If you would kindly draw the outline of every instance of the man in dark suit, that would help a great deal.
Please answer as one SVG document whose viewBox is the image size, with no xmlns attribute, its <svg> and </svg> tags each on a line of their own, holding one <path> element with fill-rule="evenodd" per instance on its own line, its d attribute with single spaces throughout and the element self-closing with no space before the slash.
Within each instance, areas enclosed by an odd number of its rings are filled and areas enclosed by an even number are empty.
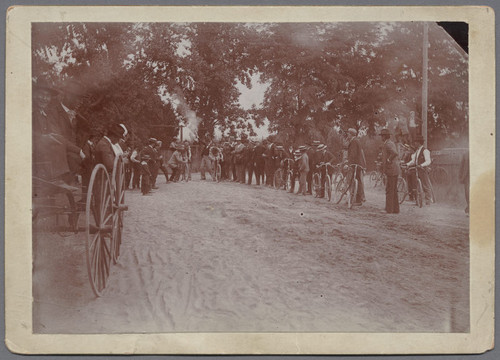
<svg viewBox="0 0 500 360">
<path fill-rule="evenodd" d="M 380 134 L 384 142 L 382 150 L 382 166 L 387 178 L 386 187 L 386 205 L 385 209 L 387 213 L 399 213 L 399 203 L 397 189 L 397 180 L 400 172 L 398 152 L 394 143 L 390 138 L 390 133 L 388 129 L 382 129 Z"/>
<path fill-rule="evenodd" d="M 255 168 L 256 184 L 260 185 L 262 180 L 263 185 L 264 183 L 264 175 L 265 161 L 263 155 L 266 149 L 262 142 L 260 142 L 255 146 L 254 153 Z"/>
<path fill-rule="evenodd" d="M 312 193 L 312 183 L 313 173 L 316 169 L 316 166 L 318 162 L 317 159 L 317 148 L 320 144 L 320 140 L 315 140 L 308 146 L 307 151 L 308 158 L 309 164 L 309 170 L 308 172 L 306 182 L 307 180 L 307 194 L 311 195 Z"/>
<path fill-rule="evenodd" d="M 118 124 L 111 124 L 108 128 L 106 135 L 102 137 L 95 147 L 95 160 L 97 164 L 102 164 L 106 167 L 107 171 L 111 174 L 113 170 L 115 157 L 117 156 L 118 152 L 116 147 L 120 139 L 123 138 L 124 132 L 123 128 Z"/>
</svg>

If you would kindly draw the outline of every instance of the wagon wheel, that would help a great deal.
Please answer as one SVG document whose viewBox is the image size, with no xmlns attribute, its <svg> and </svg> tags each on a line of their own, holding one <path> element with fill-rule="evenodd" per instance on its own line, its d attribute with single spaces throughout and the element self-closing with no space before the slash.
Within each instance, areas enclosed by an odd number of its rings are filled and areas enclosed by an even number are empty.
<svg viewBox="0 0 500 360">
<path fill-rule="evenodd" d="M 115 159 L 111 183 L 113 191 L 113 207 L 114 211 L 111 253 L 114 264 L 117 262 L 120 254 L 120 250 L 123 225 L 123 212 L 120 207 L 120 205 L 124 205 L 125 199 L 125 191 L 126 187 L 125 180 L 125 169 L 122 157 L 118 155 Z"/>
<path fill-rule="evenodd" d="M 94 169 L 90 179 L 87 196 L 86 211 L 86 231 L 87 235 L 86 250 L 86 256 L 88 273 L 91 286 L 96 296 L 100 296 L 106 285 L 110 270 L 112 257 L 111 252 L 113 217 L 113 205 L 112 190 L 108 173 L 106 169 L 102 164 L 98 164 Z"/>
</svg>

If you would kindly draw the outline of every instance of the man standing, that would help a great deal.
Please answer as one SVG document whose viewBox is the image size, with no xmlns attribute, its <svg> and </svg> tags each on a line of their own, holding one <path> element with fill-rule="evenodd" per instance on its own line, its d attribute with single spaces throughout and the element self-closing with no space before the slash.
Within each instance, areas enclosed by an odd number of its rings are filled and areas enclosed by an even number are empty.
<svg viewBox="0 0 500 360">
<path fill-rule="evenodd" d="M 306 181 L 307 181 L 307 194 L 311 195 L 312 193 L 312 183 L 313 173 L 316 168 L 317 162 L 316 156 L 317 151 L 317 147 L 321 144 L 319 140 L 314 140 L 307 149 L 308 160 L 309 162 L 309 170 Z"/>
<path fill-rule="evenodd" d="M 97 144 L 95 150 L 95 159 L 96 163 L 100 163 L 105 166 L 109 174 L 111 174 L 113 170 L 115 157 L 119 155 L 116 144 L 118 144 L 119 140 L 123 138 L 124 130 L 119 124 L 113 124 L 108 127 L 107 133 Z"/>
<path fill-rule="evenodd" d="M 265 147 L 260 141 L 256 146 L 254 150 L 255 169 L 256 183 L 258 185 L 260 185 L 262 180 L 262 184 L 264 184 L 264 177 L 265 161 L 264 157 Z"/>
<path fill-rule="evenodd" d="M 310 171 L 309 160 L 307 153 L 307 147 L 305 146 L 300 146 L 299 149 L 301 153 L 301 157 L 300 157 L 298 166 L 299 174 L 299 189 L 297 194 L 307 195 L 306 194 L 306 182 L 309 171 Z"/>
<path fill-rule="evenodd" d="M 188 140 L 184 140 L 184 147 L 186 154 L 187 162 L 186 167 L 187 165 L 187 180 L 191 181 L 191 170 L 192 158 L 192 154 L 190 144 Z"/>
<path fill-rule="evenodd" d="M 406 164 L 409 166 L 416 166 L 418 174 L 419 179 L 421 180 L 423 189 L 425 194 L 426 205 L 430 205 L 432 196 L 431 191 L 430 178 L 429 180 L 428 168 L 431 164 L 431 160 L 430 151 L 424 147 L 424 139 L 422 135 L 417 135 L 414 142 L 414 146 L 417 150 L 415 152 L 411 157 L 411 160 Z M 417 182 L 415 178 L 412 182 L 413 185 L 416 186 Z M 414 192 L 415 188 L 410 189 Z M 412 174 L 415 176 L 415 173 Z"/>
<path fill-rule="evenodd" d="M 248 177 L 247 184 L 250 185 L 252 184 L 253 176 L 255 169 L 255 142 L 251 140 L 250 139 L 247 151 L 247 161 Z"/>
<path fill-rule="evenodd" d="M 348 143 L 348 164 L 350 165 L 355 164 L 365 168 L 365 164 L 363 152 L 359 141 L 357 137 L 357 130 L 350 128 L 347 133 Z M 356 171 L 355 175 L 358 182 L 358 189 L 355 200 L 354 205 L 361 205 L 365 198 L 364 190 L 363 177 L 363 171 L 358 166 L 354 167 Z"/>
<path fill-rule="evenodd" d="M 318 147 L 318 151 L 317 158 L 318 164 L 321 163 L 325 164 L 327 163 L 331 164 L 335 161 L 335 157 L 331 152 L 327 150 L 327 146 L 321 143 Z M 324 166 L 321 169 L 321 174 L 320 172 L 321 180 L 320 197 L 324 198 L 324 192 L 325 190 L 324 185 L 326 177 L 327 169 L 327 168 L 328 167 Z"/>
<path fill-rule="evenodd" d="M 209 153 L 212 143 L 210 142 L 204 142 L 200 141 L 200 144 L 202 148 L 201 155 L 201 161 L 200 168 L 201 180 L 206 180 L 206 174 L 205 176 L 206 171 L 211 172 L 212 170 L 212 165 L 211 161 L 209 157 Z"/>
<path fill-rule="evenodd" d="M 245 146 L 240 139 L 237 139 L 237 144 L 235 147 L 234 153 L 235 163 L 236 169 L 237 181 L 241 183 L 245 183 Z"/>
<path fill-rule="evenodd" d="M 382 129 L 380 134 L 384 142 L 382 150 L 382 166 L 387 178 L 386 187 L 386 204 L 385 209 L 387 213 L 399 213 L 399 203 L 397 191 L 397 181 L 399 174 L 399 159 L 396 147 L 394 143 L 390 138 L 390 132 L 386 129 Z"/>
</svg>

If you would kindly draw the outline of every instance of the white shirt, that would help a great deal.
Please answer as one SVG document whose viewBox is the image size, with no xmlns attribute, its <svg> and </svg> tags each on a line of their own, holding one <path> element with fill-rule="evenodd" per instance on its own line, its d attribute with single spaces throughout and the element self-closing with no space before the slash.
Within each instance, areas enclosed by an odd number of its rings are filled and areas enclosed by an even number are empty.
<svg viewBox="0 0 500 360">
<path fill-rule="evenodd" d="M 114 153 L 115 153 L 115 156 L 118 156 L 123 154 L 123 152 L 121 148 L 118 144 L 113 144 L 111 140 L 106 136 L 103 137 L 110 143 Z"/>
<path fill-rule="evenodd" d="M 431 163 L 430 151 L 428 149 L 424 149 L 422 144 L 417 150 L 414 154 L 412 154 L 410 162 L 407 163 L 408 166 L 412 166 L 416 164 L 416 160 L 420 155 L 421 151 L 423 150 L 423 153 L 425 161 L 423 163 L 419 164 L 418 165 L 422 167 L 426 167 L 430 165 Z"/>
</svg>

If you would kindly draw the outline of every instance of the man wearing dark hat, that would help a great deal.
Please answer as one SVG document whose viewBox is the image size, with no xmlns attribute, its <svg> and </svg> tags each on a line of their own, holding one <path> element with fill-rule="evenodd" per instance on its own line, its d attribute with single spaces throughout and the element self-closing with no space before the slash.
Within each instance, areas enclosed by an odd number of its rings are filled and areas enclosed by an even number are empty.
<svg viewBox="0 0 500 360">
<path fill-rule="evenodd" d="M 273 169 L 274 167 L 273 162 L 274 164 L 275 149 L 274 144 L 266 139 L 265 142 L 265 150 L 263 156 L 265 160 L 264 163 L 264 168 L 266 179 L 266 185 L 269 186 L 273 186 L 274 173 Z"/>
<path fill-rule="evenodd" d="M 390 138 L 390 134 L 389 129 L 382 129 L 380 134 L 384 143 L 382 149 L 382 168 L 387 178 L 386 185 L 386 204 L 385 209 L 387 213 L 399 213 L 399 203 L 397 189 L 397 180 L 400 172 L 398 152 L 394 143 Z"/>
<path fill-rule="evenodd" d="M 409 166 L 417 166 L 418 176 L 422 183 L 423 188 L 425 195 L 426 205 L 430 205 L 432 197 L 430 181 L 428 171 L 431 161 L 430 151 L 424 147 L 424 139 L 422 135 L 417 135 L 414 142 L 414 146 L 417 150 L 415 152 L 411 157 L 411 160 L 406 164 Z M 415 189 L 416 183 L 415 174 L 411 172 L 410 176 L 414 177 L 411 182 L 414 187 L 410 189 L 415 195 Z"/>
<path fill-rule="evenodd" d="M 257 185 L 264 184 L 265 179 L 264 177 L 265 161 L 264 156 L 263 156 L 266 149 L 262 142 L 260 142 L 256 144 L 254 151 L 255 171 L 256 183 Z"/>
<path fill-rule="evenodd" d="M 96 163 L 104 165 L 109 173 L 111 174 L 113 170 L 115 157 L 118 155 L 117 150 L 115 146 L 123 136 L 124 132 L 123 128 L 117 124 L 111 124 L 108 128 L 106 133 L 97 144 L 95 150 L 95 157 Z"/>
<path fill-rule="evenodd" d="M 357 137 L 357 129 L 349 128 L 347 132 L 348 146 L 347 153 L 348 151 L 348 161 L 349 165 L 356 164 L 364 168 L 366 167 L 363 151 L 360 143 Z M 363 171 L 359 167 L 355 167 L 356 169 L 356 178 L 358 181 L 358 189 L 354 205 L 361 205 L 364 200 L 365 196 L 364 192 Z"/>
</svg>

